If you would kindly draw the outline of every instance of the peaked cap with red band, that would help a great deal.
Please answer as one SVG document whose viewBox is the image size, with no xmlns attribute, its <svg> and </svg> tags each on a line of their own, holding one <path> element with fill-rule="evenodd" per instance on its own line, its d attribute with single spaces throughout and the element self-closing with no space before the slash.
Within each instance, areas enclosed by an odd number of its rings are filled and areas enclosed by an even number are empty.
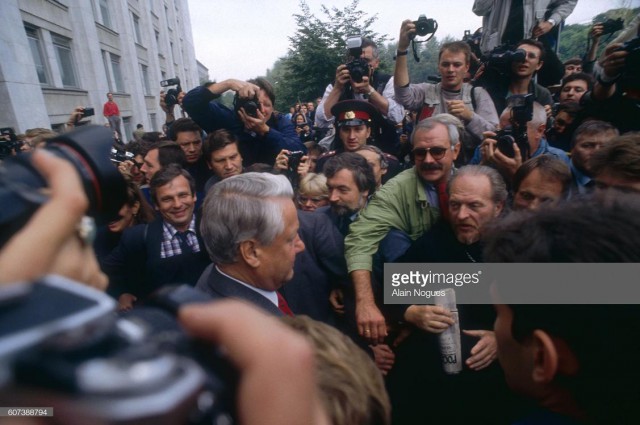
<svg viewBox="0 0 640 425">
<path fill-rule="evenodd" d="M 358 100 L 346 100 L 336 103 L 331 109 L 331 113 L 336 119 L 336 124 L 338 127 L 347 126 L 351 126 L 366 125 L 370 127 L 372 126 L 372 120 L 379 120 L 379 114 L 375 107 L 366 101 Z"/>
</svg>

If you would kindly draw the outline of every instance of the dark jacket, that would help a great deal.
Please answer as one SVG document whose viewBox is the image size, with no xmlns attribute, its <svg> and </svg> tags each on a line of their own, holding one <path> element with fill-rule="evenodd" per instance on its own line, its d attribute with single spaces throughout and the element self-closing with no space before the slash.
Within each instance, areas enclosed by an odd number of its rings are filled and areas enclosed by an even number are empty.
<svg viewBox="0 0 640 425">
<path fill-rule="evenodd" d="M 243 124 L 234 111 L 213 100 L 217 97 L 206 88 L 201 86 L 188 92 L 183 101 L 183 107 L 194 121 L 208 133 L 220 129 L 227 129 L 239 138 L 239 149 L 242 156 L 244 166 L 248 166 L 254 163 L 265 163 L 273 165 L 276 157 L 283 148 L 292 151 L 307 151 L 305 146 L 300 140 L 291 121 L 281 114 L 274 112 L 267 122 L 270 129 L 266 136 L 261 136 L 246 132 Z"/>
<path fill-rule="evenodd" d="M 163 224 L 163 220 L 157 219 L 149 224 L 141 224 L 125 230 L 118 245 L 102 263 L 104 272 L 109 276 L 110 284 L 108 292 L 114 296 L 118 296 L 123 293 L 130 293 L 142 299 L 163 285 L 184 283 L 194 285 L 210 261 L 201 237 L 198 235 L 200 253 L 185 253 L 167 258 L 160 258 Z"/>
</svg>

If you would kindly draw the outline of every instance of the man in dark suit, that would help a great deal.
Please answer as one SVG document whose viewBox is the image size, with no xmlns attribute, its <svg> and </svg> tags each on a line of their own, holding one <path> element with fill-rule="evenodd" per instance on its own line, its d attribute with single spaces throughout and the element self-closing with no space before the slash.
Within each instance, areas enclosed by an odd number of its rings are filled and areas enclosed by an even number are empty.
<svg viewBox="0 0 640 425">
<path fill-rule="evenodd" d="M 195 194 L 195 182 L 189 173 L 176 164 L 172 164 L 157 172 L 151 180 L 151 196 L 160 217 L 150 224 L 144 224 L 125 230 L 119 244 L 104 262 L 104 271 L 109 276 L 111 286 L 108 292 L 118 297 L 121 310 L 129 310 L 137 299 L 142 300 L 154 290 L 165 284 L 182 283 L 194 284 L 202 272 L 209 263 L 202 240 L 197 232 L 196 219 L 194 212 L 197 198 Z"/>
<path fill-rule="evenodd" d="M 285 283 L 292 279 L 296 254 L 303 251 L 305 247 L 298 234 L 299 223 L 293 199 L 293 190 L 286 177 L 262 173 L 244 173 L 221 181 L 211 188 L 204 202 L 201 229 L 207 250 L 214 264 L 206 269 L 195 286 L 215 298 L 239 298 L 254 304 L 275 315 L 293 314 L 278 291 Z"/>
</svg>

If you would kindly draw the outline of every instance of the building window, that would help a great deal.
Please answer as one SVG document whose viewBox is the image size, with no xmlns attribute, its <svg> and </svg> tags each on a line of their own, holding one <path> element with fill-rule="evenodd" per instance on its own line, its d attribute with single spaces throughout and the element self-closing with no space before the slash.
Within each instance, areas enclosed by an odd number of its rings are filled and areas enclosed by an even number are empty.
<svg viewBox="0 0 640 425">
<path fill-rule="evenodd" d="M 133 138 L 133 128 L 131 122 L 131 117 L 123 117 L 122 120 L 124 127 L 125 135 L 122 140 L 126 143 L 128 140 L 132 140 Z"/>
<path fill-rule="evenodd" d="M 49 84 L 47 71 L 44 59 L 42 52 L 41 44 L 39 34 L 37 29 L 29 27 L 25 27 L 26 32 L 31 52 L 35 65 L 39 81 L 42 84 Z"/>
<path fill-rule="evenodd" d="M 155 113 L 150 113 L 149 116 L 150 123 L 151 125 L 151 129 L 148 131 L 157 131 L 158 126 L 157 123 L 157 117 Z"/>
<path fill-rule="evenodd" d="M 52 39 L 60 72 L 62 83 L 64 87 L 77 87 L 77 84 L 74 64 L 70 40 L 58 35 L 52 34 Z"/>
<path fill-rule="evenodd" d="M 131 14 L 133 23 L 135 39 L 136 43 L 142 45 L 142 37 L 140 27 L 140 18 L 136 15 L 133 13 Z"/>
<path fill-rule="evenodd" d="M 120 93 L 124 93 L 125 91 L 120 64 L 120 57 L 114 54 L 110 54 L 110 59 L 113 76 L 114 79 L 113 84 L 115 91 Z"/>
<path fill-rule="evenodd" d="M 109 10 L 108 1 L 106 0 L 99 0 L 99 6 L 101 18 L 101 24 L 107 27 L 112 28 L 112 27 Z"/>
<path fill-rule="evenodd" d="M 141 70 L 142 86 L 144 87 L 144 91 L 145 95 L 151 95 L 150 83 L 149 82 L 148 67 L 144 65 L 141 64 Z"/>
</svg>

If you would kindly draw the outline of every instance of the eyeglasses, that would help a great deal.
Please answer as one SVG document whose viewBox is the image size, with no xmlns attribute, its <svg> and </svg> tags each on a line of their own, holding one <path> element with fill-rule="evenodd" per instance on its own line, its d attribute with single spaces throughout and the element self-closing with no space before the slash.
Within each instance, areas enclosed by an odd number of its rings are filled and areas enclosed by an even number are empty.
<svg viewBox="0 0 640 425">
<path fill-rule="evenodd" d="M 298 195 L 297 198 L 298 203 L 302 205 L 306 204 L 310 202 L 315 205 L 327 200 L 327 196 L 315 197 L 307 197 L 302 195 Z"/>
<path fill-rule="evenodd" d="M 416 148 L 412 150 L 412 154 L 415 159 L 421 160 L 426 158 L 427 154 L 430 154 L 434 160 L 440 160 L 445 156 L 448 149 L 443 147 L 434 147 L 430 148 Z"/>
</svg>

